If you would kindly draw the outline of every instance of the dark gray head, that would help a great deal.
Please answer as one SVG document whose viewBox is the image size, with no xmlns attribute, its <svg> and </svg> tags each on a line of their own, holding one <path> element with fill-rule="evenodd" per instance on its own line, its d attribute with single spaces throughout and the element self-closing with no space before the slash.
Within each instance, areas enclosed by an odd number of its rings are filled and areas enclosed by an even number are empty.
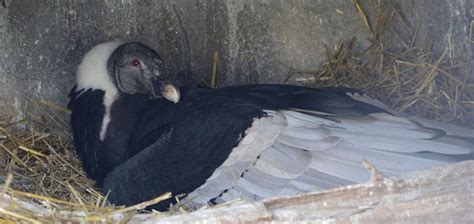
<svg viewBox="0 0 474 224">
<path fill-rule="evenodd" d="M 107 69 L 109 74 L 120 92 L 126 94 L 130 94 L 141 93 L 149 95 L 152 98 L 159 98 L 163 96 L 162 92 L 164 91 L 166 85 L 170 84 L 169 80 L 166 76 L 164 69 L 162 60 L 159 54 L 149 47 L 139 42 L 131 42 L 129 43 L 125 43 L 117 47 L 107 61 Z"/>
<path fill-rule="evenodd" d="M 169 100 L 175 103 L 179 101 L 179 90 L 172 84 L 171 80 L 164 70 L 160 56 L 152 49 L 141 43 L 124 43 L 120 41 L 114 41 L 99 44 L 87 52 L 83 58 L 78 68 L 76 79 L 77 90 L 88 89 L 104 90 L 105 94 L 104 104 L 111 105 L 116 98 L 118 94 L 129 94 L 142 93 L 154 98 L 164 97 Z"/>
</svg>

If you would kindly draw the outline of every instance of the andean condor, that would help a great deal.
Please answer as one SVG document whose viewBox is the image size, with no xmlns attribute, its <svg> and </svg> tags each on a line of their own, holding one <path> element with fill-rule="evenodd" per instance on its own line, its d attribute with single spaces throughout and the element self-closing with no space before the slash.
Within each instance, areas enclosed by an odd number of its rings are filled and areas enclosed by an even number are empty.
<svg viewBox="0 0 474 224">
<path fill-rule="evenodd" d="M 473 158 L 474 153 L 474 130 L 448 125 L 413 117 L 401 116 L 378 101 L 370 98 L 353 89 L 343 88 L 314 89 L 287 85 L 251 85 L 211 89 L 188 87 L 181 88 L 181 94 L 178 104 L 162 98 L 151 99 L 156 93 L 152 87 L 125 82 L 132 80 L 143 80 L 129 73 L 118 79 L 114 68 L 119 57 L 128 60 L 154 52 L 143 45 L 135 51 L 123 51 L 118 43 L 106 43 L 93 48 L 84 58 L 79 68 L 76 88 L 72 90 L 70 106 L 72 110 L 71 122 L 77 150 L 89 175 L 96 180 L 106 193 L 110 189 L 109 201 L 119 205 L 129 205 L 154 198 L 165 192 L 188 195 L 182 200 L 185 206 L 195 208 L 203 205 L 225 202 L 239 197 L 251 201 L 276 196 L 297 194 L 368 181 L 370 173 L 361 165 L 364 158 L 376 166 L 383 174 L 390 176 Z M 166 209 L 171 200 L 154 206 L 155 209 Z M 175 93 L 170 99 L 178 100 Z M 129 91 L 129 89 L 140 89 L 143 91 Z M 164 78 L 160 83 L 168 83 Z"/>
<path fill-rule="evenodd" d="M 134 42 L 126 43 L 116 41 L 97 45 L 85 55 L 77 70 L 76 83 L 69 96 L 71 100 L 68 106 L 72 111 L 71 118 L 71 126 L 73 130 L 75 147 L 78 154 L 81 158 L 87 174 L 101 185 L 104 178 L 114 167 L 129 158 L 134 152 L 130 147 L 131 135 L 142 113 L 149 108 L 150 99 L 163 97 L 176 103 L 179 99 L 179 91 L 172 85 L 166 82 L 167 78 L 163 68 L 161 56 L 152 49 L 141 43 Z"/>
</svg>

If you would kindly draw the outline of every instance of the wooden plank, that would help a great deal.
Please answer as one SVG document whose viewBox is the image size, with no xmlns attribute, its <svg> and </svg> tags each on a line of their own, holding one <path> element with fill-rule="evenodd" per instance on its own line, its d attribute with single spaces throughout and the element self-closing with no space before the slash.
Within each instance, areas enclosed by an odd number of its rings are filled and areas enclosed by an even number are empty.
<svg viewBox="0 0 474 224">
<path fill-rule="evenodd" d="M 256 203 L 243 203 L 236 204 L 167 217 L 154 218 L 153 215 L 137 215 L 132 218 L 131 222 L 226 222 L 260 222 L 264 221 L 291 222 L 311 221 L 313 223 L 417 223 L 474 223 L 474 161 L 467 161 L 418 172 L 394 178 L 375 178 L 369 183 L 344 187 L 327 191 L 291 197 L 285 197 L 269 199 Z"/>
</svg>

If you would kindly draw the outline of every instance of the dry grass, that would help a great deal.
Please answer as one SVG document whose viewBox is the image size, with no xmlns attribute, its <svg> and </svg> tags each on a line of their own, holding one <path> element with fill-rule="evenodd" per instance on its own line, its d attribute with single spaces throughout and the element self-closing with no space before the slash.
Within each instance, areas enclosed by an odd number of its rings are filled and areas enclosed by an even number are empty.
<svg viewBox="0 0 474 224">
<path fill-rule="evenodd" d="M 81 166 L 81 162 L 75 154 L 67 120 L 69 110 L 45 101 L 30 99 L 24 111 L 25 116 L 19 120 L 14 120 L 10 117 L 3 117 L 0 123 L 0 178 L 2 183 L 0 203 L 0 221 L 43 222 L 47 223 L 55 221 L 102 221 L 125 220 L 147 206 L 169 198 L 171 194 L 166 194 L 147 202 L 125 208 L 111 206 L 101 192 L 94 188 L 94 182 L 87 178 Z"/>
<path fill-rule="evenodd" d="M 452 56 L 452 45 L 448 46 L 447 50 L 438 56 L 429 49 L 429 38 L 422 39 L 418 37 L 419 25 L 411 30 L 397 11 L 389 4 L 383 7 L 376 18 L 375 25 L 371 26 L 361 6 L 354 0 L 363 21 L 371 37 L 371 46 L 363 50 L 354 50 L 357 43 L 356 38 L 340 44 L 335 53 L 328 55 L 328 60 L 319 71 L 307 71 L 291 70 L 288 75 L 288 79 L 300 76 L 307 80 L 315 80 L 307 84 L 314 87 L 341 86 L 356 88 L 363 91 L 387 104 L 396 110 L 419 116 L 444 122 L 450 122 L 469 127 L 474 127 L 474 76 L 470 76 L 471 62 L 472 37 L 474 21 L 471 25 L 469 40 L 464 43 L 456 43 L 456 45 L 464 46 L 464 50 L 459 56 Z M 402 35 L 386 27 L 394 27 L 396 23 L 407 31 Z"/>
<path fill-rule="evenodd" d="M 62 107 L 45 101 L 30 99 L 24 111 L 24 119 L 17 120 L 7 114 L 0 114 L 0 183 L 4 183 L 0 188 L 0 221 L 9 222 L 20 221 L 30 223 L 38 222 L 85 221 L 93 222 L 126 221 L 146 206 L 168 198 L 171 194 L 166 194 L 155 199 L 138 205 L 125 208 L 114 207 L 108 204 L 105 196 L 95 189 L 92 181 L 87 178 L 74 151 L 68 123 L 69 111 Z M 355 50 L 356 43 L 355 39 L 341 44 L 334 54 L 328 55 L 328 60 L 319 71 L 308 71 L 290 70 L 288 78 L 310 75 L 316 82 L 310 84 L 315 87 L 336 86 L 347 86 L 363 90 L 398 110 L 441 121 L 473 126 L 474 122 L 474 81 L 472 77 L 468 77 L 471 66 L 469 62 L 471 57 L 470 43 L 466 43 L 466 50 L 458 57 L 448 57 L 450 49 L 440 55 L 434 54 L 414 41 L 417 30 L 409 30 L 404 37 L 397 36 L 395 48 L 392 40 L 389 46 L 384 39 L 384 31 L 388 23 L 403 23 L 398 14 L 390 5 L 382 9 L 373 26 L 358 1 L 354 0 L 357 9 L 372 38 L 372 45 L 363 51 Z M 166 216 L 175 213 L 163 213 L 153 212 L 153 216 Z M 177 212 L 185 212 L 180 208 Z"/>
</svg>

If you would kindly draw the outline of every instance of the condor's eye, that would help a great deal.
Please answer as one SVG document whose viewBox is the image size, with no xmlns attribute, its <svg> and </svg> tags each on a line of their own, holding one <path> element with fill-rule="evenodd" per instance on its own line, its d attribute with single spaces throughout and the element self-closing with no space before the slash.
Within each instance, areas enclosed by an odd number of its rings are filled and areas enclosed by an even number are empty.
<svg viewBox="0 0 474 224">
<path fill-rule="evenodd" d="M 141 64 L 139 60 L 137 59 L 133 59 L 130 61 L 130 65 L 134 67 L 139 67 Z"/>
</svg>

